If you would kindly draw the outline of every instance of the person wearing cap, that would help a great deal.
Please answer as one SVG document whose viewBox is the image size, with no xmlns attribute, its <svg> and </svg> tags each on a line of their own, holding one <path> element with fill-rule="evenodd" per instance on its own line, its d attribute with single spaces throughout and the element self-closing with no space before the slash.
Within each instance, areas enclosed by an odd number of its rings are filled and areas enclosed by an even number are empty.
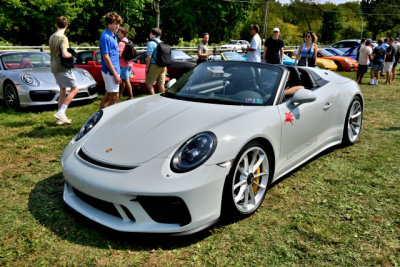
<svg viewBox="0 0 400 267">
<path fill-rule="evenodd" d="M 253 24 L 250 26 L 251 34 L 253 37 L 249 48 L 244 49 L 248 54 L 247 61 L 250 62 L 261 62 L 261 39 L 258 33 L 259 31 L 259 27 L 257 24 Z"/>
<path fill-rule="evenodd" d="M 263 61 L 264 62 L 272 64 L 283 64 L 283 50 L 284 44 L 283 39 L 279 38 L 280 32 L 279 28 L 274 28 L 273 31 L 273 36 L 267 39 L 264 46 Z"/>
</svg>

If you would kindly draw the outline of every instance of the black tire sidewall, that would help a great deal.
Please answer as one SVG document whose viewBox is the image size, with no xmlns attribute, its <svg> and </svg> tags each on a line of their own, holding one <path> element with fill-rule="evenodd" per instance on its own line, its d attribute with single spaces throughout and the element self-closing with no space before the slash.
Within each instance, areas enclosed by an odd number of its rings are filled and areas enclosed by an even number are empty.
<svg viewBox="0 0 400 267">
<path fill-rule="evenodd" d="M 227 219 L 238 219 L 250 216 L 261 206 L 266 194 L 269 185 L 271 181 L 272 170 L 271 157 L 270 153 L 267 148 L 260 143 L 261 142 L 255 141 L 251 141 L 244 146 L 240 151 L 236 157 L 226 178 L 223 191 L 222 203 L 221 212 L 221 217 Z M 264 193 L 262 200 L 257 208 L 253 211 L 248 213 L 244 213 L 238 210 L 234 202 L 232 192 L 232 185 L 237 165 L 244 152 L 252 147 L 260 147 L 266 154 L 268 158 L 269 170 L 269 174 L 267 184 L 267 188 Z"/>
<path fill-rule="evenodd" d="M 361 133 L 363 117 L 363 107 L 361 99 L 359 96 L 355 96 L 351 102 L 347 110 L 345 121 L 344 129 L 343 133 L 342 144 L 345 146 L 347 146 L 355 144 L 358 140 Z M 348 120 L 349 121 L 350 112 L 353 106 L 353 105 L 357 100 L 360 104 L 362 112 L 361 116 L 360 131 L 356 139 L 352 142 L 349 137 L 348 130 L 349 124 Z"/>
</svg>

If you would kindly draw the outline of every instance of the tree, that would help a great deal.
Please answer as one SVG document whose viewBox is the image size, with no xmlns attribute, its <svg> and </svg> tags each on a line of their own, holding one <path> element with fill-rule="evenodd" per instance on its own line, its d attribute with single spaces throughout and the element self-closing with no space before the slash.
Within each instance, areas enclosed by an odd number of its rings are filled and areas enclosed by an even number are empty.
<svg viewBox="0 0 400 267">
<path fill-rule="evenodd" d="M 56 17 L 63 15 L 67 17 L 72 22 L 83 10 L 87 6 L 93 6 L 93 0 L 78 0 L 66 2 L 47 0 L 9 0 L 7 1 L 2 1 L 0 8 L 0 24 L 1 34 L 10 41 L 16 44 L 31 45 L 38 45 L 48 43 L 48 38 L 55 29 L 55 23 Z"/>
<path fill-rule="evenodd" d="M 398 29 L 396 26 L 400 23 L 400 14 L 398 10 L 400 6 L 400 0 L 361 0 L 361 8 L 368 23 L 366 29 L 372 33 L 372 38 L 377 39 L 378 34 L 383 33 L 393 36 L 399 35 Z M 399 15 L 394 15 L 398 13 Z"/>
</svg>

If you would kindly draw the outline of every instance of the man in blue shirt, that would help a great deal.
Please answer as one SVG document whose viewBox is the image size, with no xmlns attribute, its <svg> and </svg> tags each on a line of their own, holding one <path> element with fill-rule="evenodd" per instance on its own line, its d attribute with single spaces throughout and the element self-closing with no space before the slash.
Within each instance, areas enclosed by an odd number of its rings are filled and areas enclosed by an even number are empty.
<svg viewBox="0 0 400 267">
<path fill-rule="evenodd" d="M 162 33 L 161 29 L 157 28 L 153 28 L 149 34 L 150 40 L 147 45 L 146 60 L 146 84 L 148 89 L 151 94 L 154 94 L 154 86 L 157 81 L 159 93 L 165 92 L 165 77 L 167 72 L 167 68 L 156 65 L 157 51 L 157 46 L 158 42 L 161 42 L 160 37 Z"/>
<path fill-rule="evenodd" d="M 121 82 L 120 74 L 119 55 L 117 38 L 116 34 L 123 19 L 115 12 L 109 12 L 105 17 L 105 21 L 107 26 L 100 39 L 100 50 L 102 57 L 102 65 L 101 69 L 106 91 L 104 96 L 100 104 L 100 109 L 104 108 L 117 103 L 119 96 L 119 85 Z"/>
</svg>

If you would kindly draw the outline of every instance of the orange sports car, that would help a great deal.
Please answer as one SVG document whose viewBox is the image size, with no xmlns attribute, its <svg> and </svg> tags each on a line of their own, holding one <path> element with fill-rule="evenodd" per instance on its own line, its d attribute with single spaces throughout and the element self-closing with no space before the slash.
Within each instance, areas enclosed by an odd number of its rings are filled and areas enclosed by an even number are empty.
<svg viewBox="0 0 400 267">
<path fill-rule="evenodd" d="M 357 70 L 358 66 L 358 62 L 354 59 L 349 57 L 336 56 L 330 52 L 324 49 L 320 49 L 317 53 L 317 57 L 320 58 L 329 59 L 334 61 L 337 66 L 337 70 L 340 71 L 350 71 Z"/>
</svg>

